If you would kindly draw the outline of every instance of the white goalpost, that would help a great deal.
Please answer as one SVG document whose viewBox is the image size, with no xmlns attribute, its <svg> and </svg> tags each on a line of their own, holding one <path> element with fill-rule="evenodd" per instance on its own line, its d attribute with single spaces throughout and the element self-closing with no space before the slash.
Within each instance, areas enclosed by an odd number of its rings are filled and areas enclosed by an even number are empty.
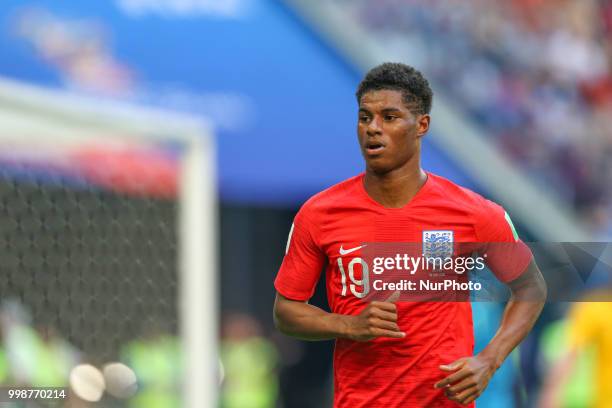
<svg viewBox="0 0 612 408">
<path fill-rule="evenodd" d="M 108 359 L 119 358 L 124 343 L 137 340 L 152 326 L 177 337 L 182 351 L 182 405 L 189 408 L 215 407 L 218 399 L 218 328 L 216 182 L 214 144 L 211 128 L 204 121 L 189 116 L 75 95 L 0 78 L 0 175 L 2 202 L 0 221 L 12 225 L 5 234 L 0 262 L 8 266 L 5 279 L 0 282 L 0 296 L 18 299 L 31 314 L 33 324 L 54 325 L 60 336 L 88 355 L 90 361 L 101 365 Z M 176 189 L 157 185 L 155 177 L 162 178 Z M 160 162 L 148 167 L 147 154 Z M 146 186 L 138 186 L 139 178 Z"/>
</svg>

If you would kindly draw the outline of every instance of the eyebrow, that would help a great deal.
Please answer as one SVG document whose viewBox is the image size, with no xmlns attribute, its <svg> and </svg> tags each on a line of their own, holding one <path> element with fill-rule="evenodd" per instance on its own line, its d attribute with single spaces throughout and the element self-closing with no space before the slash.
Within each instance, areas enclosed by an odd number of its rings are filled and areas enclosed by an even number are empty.
<svg viewBox="0 0 612 408">
<path fill-rule="evenodd" d="M 382 109 L 382 112 L 386 113 L 397 112 L 401 113 L 402 112 L 401 109 L 396 108 L 392 107 L 390 107 Z"/>
<path fill-rule="evenodd" d="M 392 107 L 386 107 L 388 108 L 384 108 L 380 111 L 383 113 L 392 113 L 396 112 L 400 113 L 402 112 L 400 109 Z M 360 109 L 359 107 L 359 112 L 371 113 L 370 112 L 370 110 L 366 108 L 361 107 Z"/>
</svg>

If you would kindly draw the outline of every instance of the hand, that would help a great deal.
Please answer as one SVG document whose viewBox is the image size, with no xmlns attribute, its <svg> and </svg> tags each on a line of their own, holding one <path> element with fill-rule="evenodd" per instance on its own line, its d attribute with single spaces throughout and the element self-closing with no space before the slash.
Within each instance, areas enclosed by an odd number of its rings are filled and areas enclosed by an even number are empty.
<svg viewBox="0 0 612 408">
<path fill-rule="evenodd" d="M 353 316 L 345 316 L 347 324 L 347 338 L 358 341 L 368 341 L 380 337 L 401 338 L 405 338 L 405 333 L 400 330 L 397 324 L 397 308 L 395 304 L 399 297 L 399 292 L 397 291 L 384 301 L 374 301 L 370 303 L 363 309 L 359 315 Z"/>
<path fill-rule="evenodd" d="M 495 365 L 489 360 L 481 356 L 461 358 L 450 364 L 440 366 L 441 371 L 454 372 L 434 385 L 434 388 L 443 388 L 447 397 L 451 400 L 462 404 L 466 404 L 470 403 L 480 396 L 487 386 L 496 369 Z"/>
</svg>

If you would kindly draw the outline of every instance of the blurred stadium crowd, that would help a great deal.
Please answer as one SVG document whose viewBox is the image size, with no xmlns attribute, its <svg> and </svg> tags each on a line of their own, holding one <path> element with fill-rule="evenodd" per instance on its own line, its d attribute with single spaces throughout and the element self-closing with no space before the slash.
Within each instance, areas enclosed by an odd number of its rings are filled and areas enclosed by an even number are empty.
<svg viewBox="0 0 612 408">
<path fill-rule="evenodd" d="M 569 203 L 599 237 L 612 237 L 612 91 L 612 0 L 527 0 L 499 1 L 473 0 L 458 2 L 450 0 L 382 0 L 374 2 L 365 0 L 334 0 L 339 5 L 385 47 L 400 53 L 419 48 L 422 67 L 433 80 L 435 88 L 441 89 L 457 109 L 461 109 L 485 130 L 509 157 L 532 178 L 545 186 L 550 186 L 562 200 Z"/>
</svg>

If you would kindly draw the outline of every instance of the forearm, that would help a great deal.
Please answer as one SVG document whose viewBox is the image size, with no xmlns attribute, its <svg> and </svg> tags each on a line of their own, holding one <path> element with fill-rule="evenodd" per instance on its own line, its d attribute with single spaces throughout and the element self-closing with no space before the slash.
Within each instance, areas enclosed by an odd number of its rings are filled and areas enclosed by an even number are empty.
<svg viewBox="0 0 612 408">
<path fill-rule="evenodd" d="M 508 285 L 513 294 L 505 309 L 500 326 L 496 334 L 480 355 L 491 360 L 497 369 L 512 351 L 528 334 L 538 318 L 544 306 L 547 294 L 546 283 L 533 259 L 523 275 Z"/>
<path fill-rule="evenodd" d="M 500 326 L 496 334 L 489 343 L 482 351 L 480 355 L 492 361 L 496 369 L 500 367 L 503 362 L 506 358 L 527 335 L 532 328 L 540 314 L 545 302 L 525 301 L 520 301 L 515 299 L 511 299 L 506 306 Z"/>
<path fill-rule="evenodd" d="M 278 330 L 287 335 L 304 340 L 327 340 L 345 336 L 347 331 L 346 316 L 330 313 L 310 304 L 298 302 L 294 302 L 288 303 L 284 301 L 281 307 L 277 298 L 274 310 L 274 318 L 275 324 Z"/>
</svg>

